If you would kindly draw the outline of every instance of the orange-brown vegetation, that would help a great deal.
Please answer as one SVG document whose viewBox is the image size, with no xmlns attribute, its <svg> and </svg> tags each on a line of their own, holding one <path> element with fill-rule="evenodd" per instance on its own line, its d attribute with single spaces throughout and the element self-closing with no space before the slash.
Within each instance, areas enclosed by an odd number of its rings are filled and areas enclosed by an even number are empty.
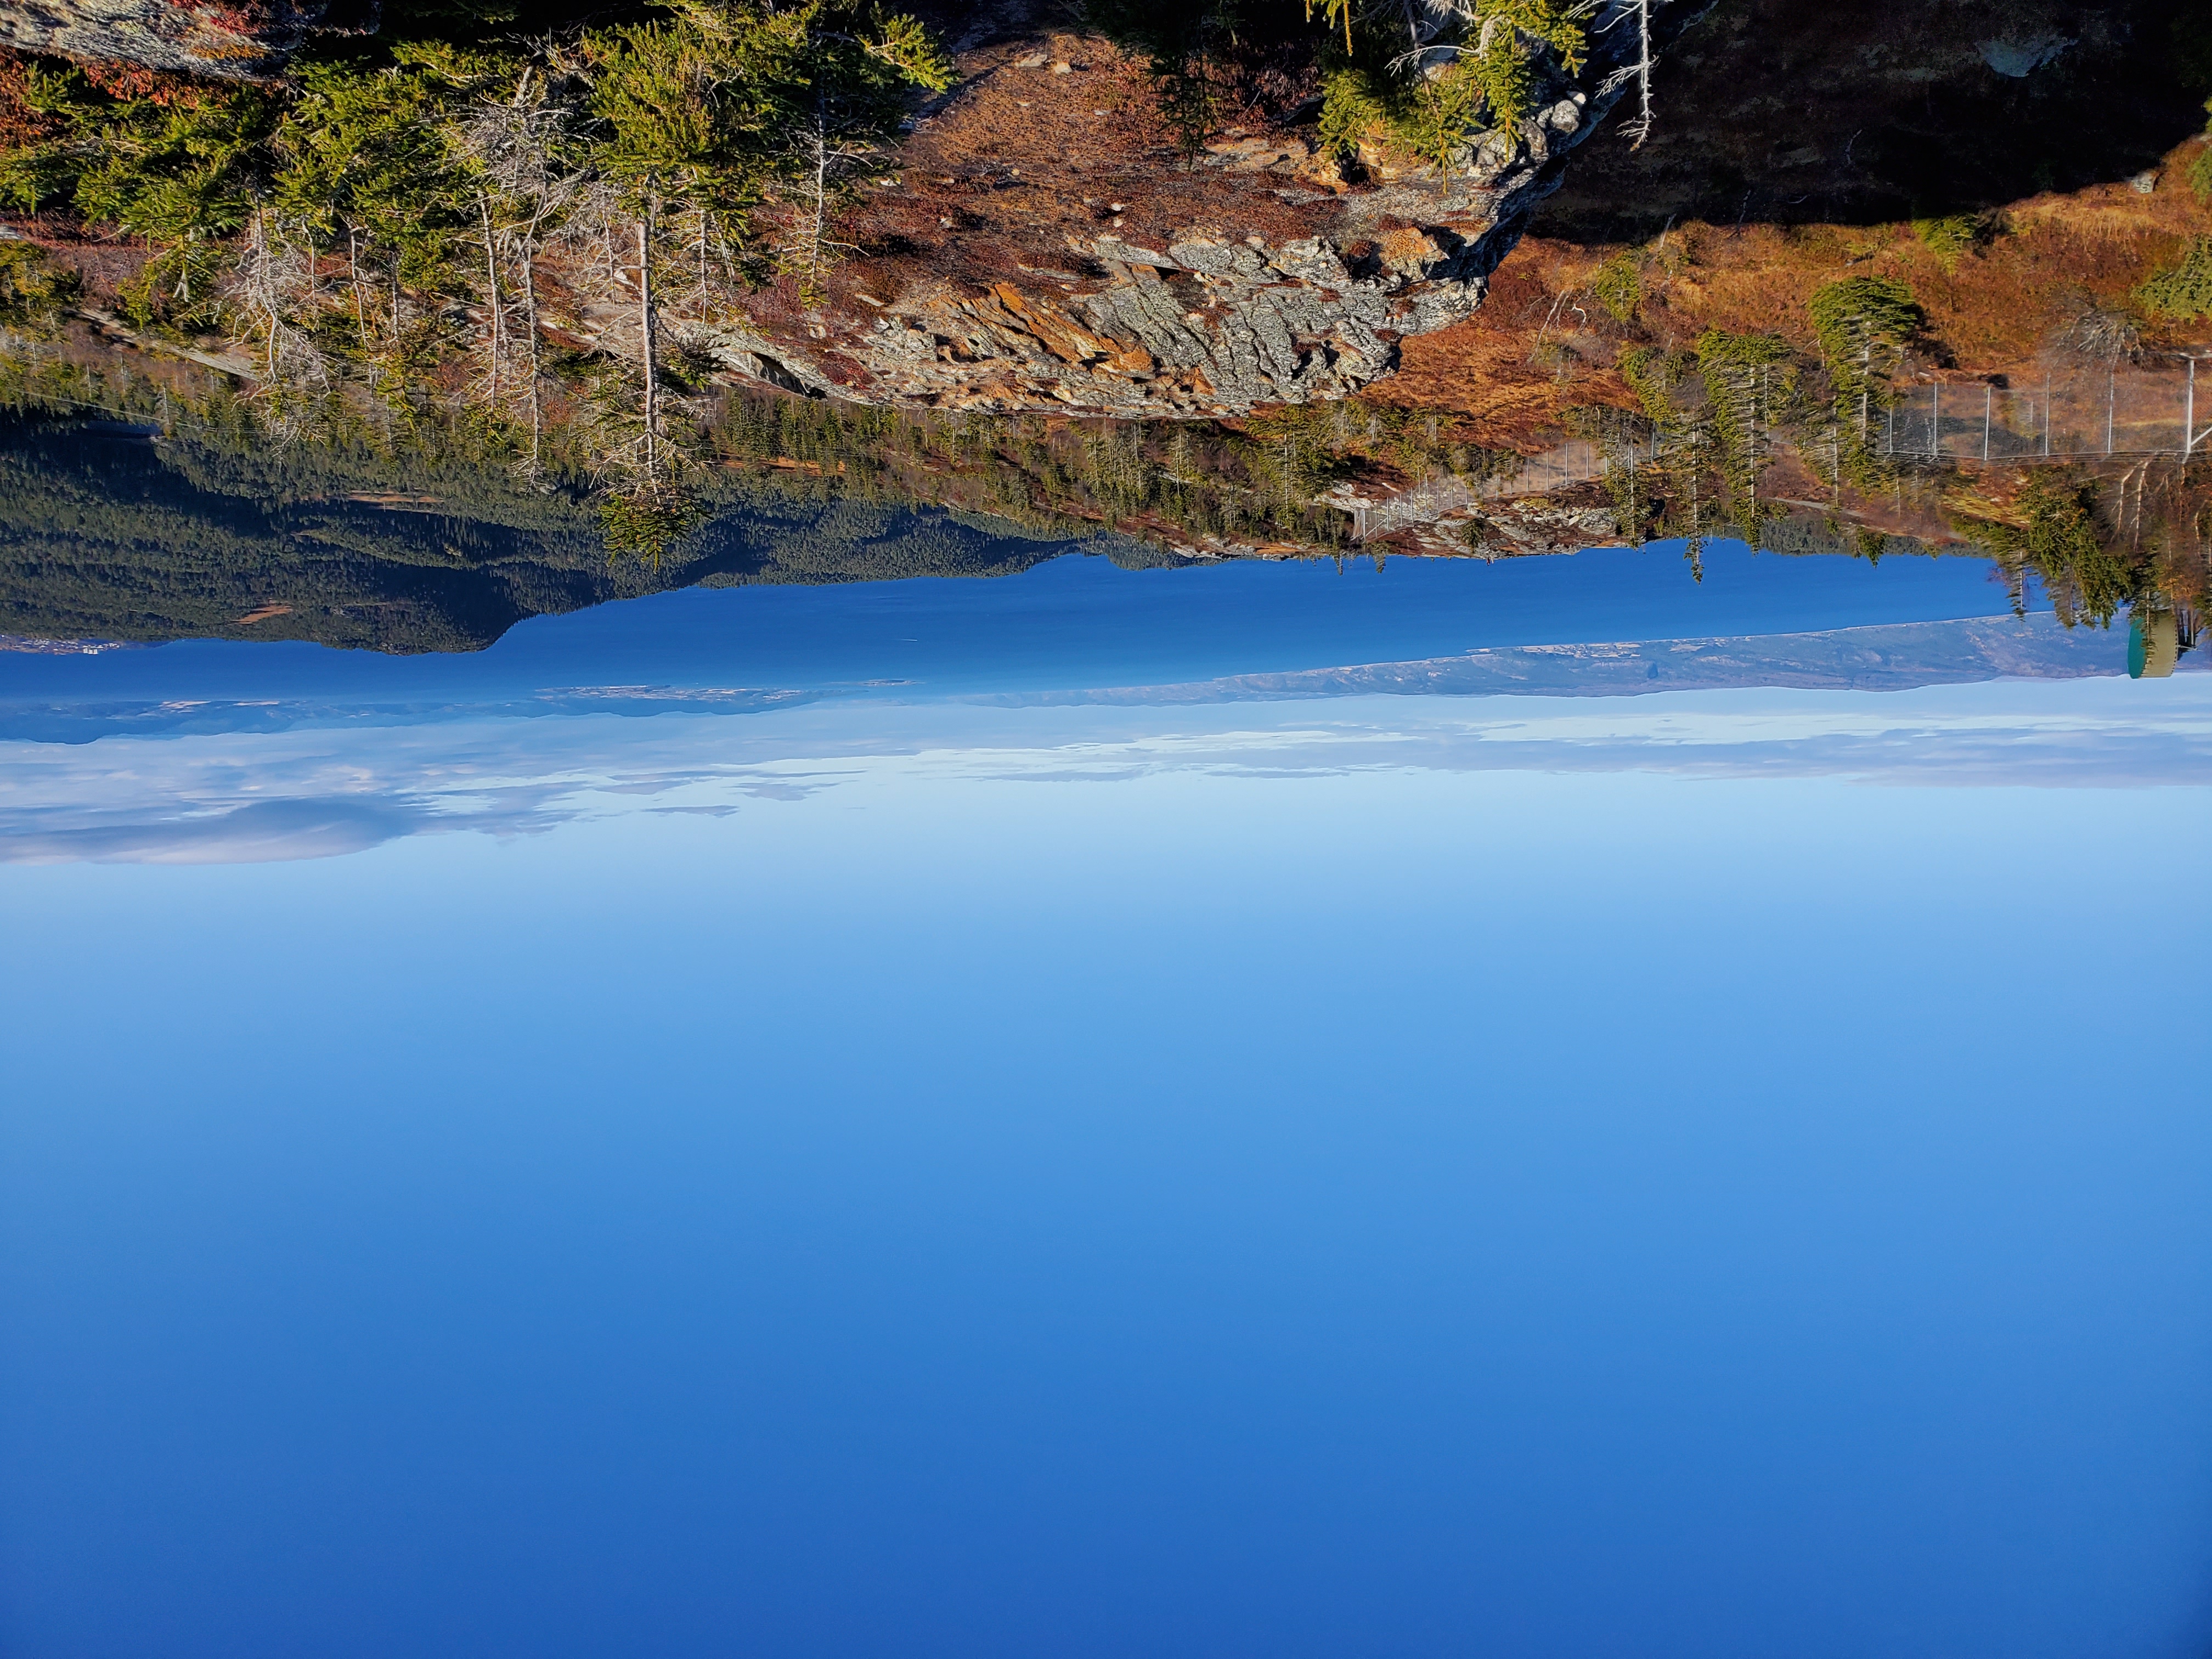
<svg viewBox="0 0 2212 1659">
<path fill-rule="evenodd" d="M 2189 187 L 2186 170 L 2207 141 L 2193 138 L 2165 158 L 2148 193 L 2124 181 L 2033 197 L 1992 217 L 1982 244 L 1948 263 L 1905 223 L 1717 226 L 1692 220 L 1632 248 L 1531 235 L 1507 258 L 1478 315 L 1437 335 L 1405 341 L 1401 372 L 1364 394 L 1374 403 L 1467 412 L 1480 426 L 1484 444 L 1534 453 L 1558 439 L 1567 408 L 1597 403 L 1628 407 L 1633 401 L 1609 366 L 1625 344 L 1691 345 L 1705 330 L 1780 334 L 1808 356 L 1817 350 L 1807 307 L 1816 289 L 1844 276 L 1877 275 L 1905 282 L 1928 314 L 1928 328 L 1914 368 L 1920 378 L 1967 381 L 2018 375 L 2087 309 L 2123 311 L 2145 279 L 2179 259 L 2192 237 L 2212 234 L 2212 209 Z M 1639 297 L 1629 320 L 1611 317 L 1594 291 L 1605 263 L 1625 253 L 1636 265 Z M 2203 344 L 2212 325 L 2164 320 L 2137 318 L 2146 351 Z"/>
<path fill-rule="evenodd" d="M 1186 161 L 1177 151 L 1146 67 L 1096 36 L 1056 31 L 988 46 L 962 57 L 963 82 L 939 107 L 922 115 L 895 161 L 864 188 L 862 201 L 844 216 L 840 232 L 856 253 L 830 280 L 830 322 L 866 323 L 881 304 L 936 283 L 975 295 L 1006 281 L 1030 289 L 1084 275 L 1087 258 L 1071 248 L 1109 231 L 1152 246 L 1196 228 L 1236 240 L 1255 234 L 1276 242 L 1310 234 L 1309 217 L 1283 195 L 1283 177 Z"/>
<path fill-rule="evenodd" d="M 32 106 L 27 97 L 29 65 L 22 55 L 0 48 L 0 147 L 12 149 L 41 143 L 58 134 L 61 123 Z"/>
</svg>

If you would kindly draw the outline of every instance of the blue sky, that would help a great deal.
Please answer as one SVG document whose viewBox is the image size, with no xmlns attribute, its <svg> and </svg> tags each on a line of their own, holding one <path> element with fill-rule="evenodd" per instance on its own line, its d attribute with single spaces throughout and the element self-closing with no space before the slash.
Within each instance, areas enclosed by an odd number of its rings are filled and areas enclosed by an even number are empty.
<svg viewBox="0 0 2212 1659">
<path fill-rule="evenodd" d="M 1388 697 L 1163 708 L 822 707 L 757 715 L 554 718 L 8 748 L 0 895 L 15 945 L 0 964 L 0 1646 L 12 1655 L 1433 1655 L 2200 1656 L 2212 1631 L 2212 1136 L 2203 1106 L 2208 697 L 2201 676 L 1839 694 L 1710 692 L 1597 702 Z"/>
</svg>

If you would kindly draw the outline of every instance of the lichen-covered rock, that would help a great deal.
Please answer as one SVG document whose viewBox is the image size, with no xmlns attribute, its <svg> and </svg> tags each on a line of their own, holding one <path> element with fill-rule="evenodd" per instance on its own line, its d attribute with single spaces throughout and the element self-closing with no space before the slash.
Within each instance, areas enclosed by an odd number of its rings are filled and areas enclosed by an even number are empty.
<svg viewBox="0 0 2212 1659">
<path fill-rule="evenodd" d="M 258 78 L 279 70 L 307 32 L 325 21 L 328 0 L 0 0 L 0 46 L 83 60 L 126 62 L 173 73 L 236 79 Z"/>
</svg>

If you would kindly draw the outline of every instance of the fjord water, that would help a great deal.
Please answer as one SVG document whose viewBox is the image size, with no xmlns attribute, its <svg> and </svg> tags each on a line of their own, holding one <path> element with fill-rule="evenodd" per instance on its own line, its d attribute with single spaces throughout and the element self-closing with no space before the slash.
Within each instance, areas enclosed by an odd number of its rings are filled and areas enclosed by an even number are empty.
<svg viewBox="0 0 2212 1659">
<path fill-rule="evenodd" d="M 131 699 L 483 702 L 564 687 L 652 684 L 842 692 L 895 687 L 906 696 L 1152 685 L 1243 674 L 1434 658 L 1482 647 L 1785 633 L 2004 614 L 2008 593 L 1987 564 L 1972 559 L 1783 557 L 1720 543 L 1706 549 L 1696 580 L 1678 544 L 1500 562 L 1400 559 L 1376 570 L 1367 562 L 1231 562 L 1212 569 L 1121 571 L 1100 557 L 1061 556 L 1017 578 L 686 590 L 522 623 L 483 653 L 393 657 L 305 645 L 198 641 L 84 658 L 0 654 L 0 723 L 15 702 Z"/>
<path fill-rule="evenodd" d="M 2201 1656 L 2212 1635 L 2212 1121 L 2203 1108 L 2208 967 L 2197 891 L 2212 841 L 2212 676 L 2105 677 L 1870 692 L 1738 688 L 1595 699 L 1362 696 L 1107 705 L 943 699 L 1421 658 L 1485 644 L 1714 636 L 2002 613 L 2005 595 L 1964 562 L 1709 559 L 1703 586 L 1658 552 L 1510 565 L 1127 573 L 1075 560 L 1000 581 L 678 595 L 525 626 L 477 658 L 392 660 L 221 645 L 9 662 L 9 708 L 216 698 L 387 707 L 378 721 L 118 736 L 94 713 L 58 742 L 0 740 L 0 890 L 13 946 L 0 961 L 0 1650 L 12 1656 L 789 1655 Z M 840 686 L 866 693 L 751 713 L 507 719 L 489 706 L 551 685 Z M 1765 574 L 1893 597 L 1778 599 Z M 1583 572 L 1516 616 L 1496 594 Z M 1689 596 L 1636 601 L 1640 568 Z"/>
</svg>

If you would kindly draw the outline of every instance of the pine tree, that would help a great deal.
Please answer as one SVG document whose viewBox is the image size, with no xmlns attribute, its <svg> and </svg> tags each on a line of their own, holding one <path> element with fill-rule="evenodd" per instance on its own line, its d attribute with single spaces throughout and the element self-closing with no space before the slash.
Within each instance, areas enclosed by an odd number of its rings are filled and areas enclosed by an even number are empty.
<svg viewBox="0 0 2212 1659">
<path fill-rule="evenodd" d="M 1834 397 L 1832 455 L 1839 485 L 1846 477 L 1864 489 L 1881 483 L 1881 469 L 1872 447 L 1873 420 L 1889 407 L 1890 382 L 1911 338 L 1923 325 L 1924 314 L 1905 283 L 1887 278 L 1857 276 L 1828 283 L 1814 292 L 1808 309 Z"/>
</svg>

